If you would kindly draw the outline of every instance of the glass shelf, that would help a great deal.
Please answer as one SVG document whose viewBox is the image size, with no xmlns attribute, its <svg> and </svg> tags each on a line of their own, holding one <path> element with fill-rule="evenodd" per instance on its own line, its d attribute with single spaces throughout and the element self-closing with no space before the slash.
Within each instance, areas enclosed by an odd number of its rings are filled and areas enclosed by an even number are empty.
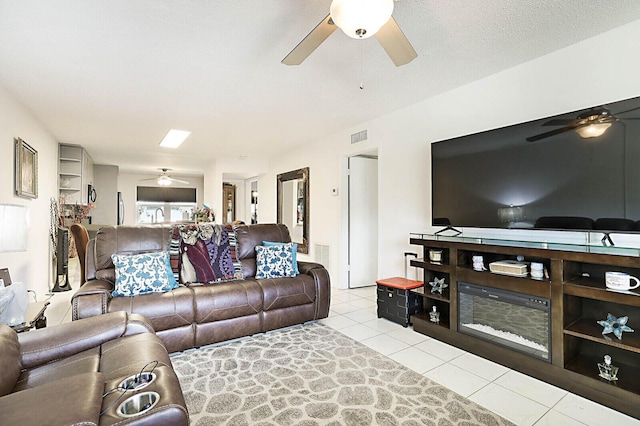
<svg viewBox="0 0 640 426">
<path fill-rule="evenodd" d="M 638 238 L 638 242 L 633 242 L 629 243 L 627 240 L 631 239 L 629 235 L 624 235 L 621 239 L 625 240 L 625 244 L 630 246 L 605 246 L 602 242 L 603 234 L 599 232 L 572 233 L 571 238 L 566 239 L 570 241 L 560 241 L 562 238 L 553 239 L 535 240 L 536 235 L 527 236 L 519 235 L 520 238 L 513 238 L 474 236 L 461 234 L 456 236 L 436 234 L 432 232 L 421 233 L 419 232 L 411 232 L 409 238 L 436 241 L 477 244 L 514 247 L 569 251 L 573 252 L 607 254 L 608 255 L 620 255 L 636 257 L 640 257 L 640 234 L 634 237 Z M 610 235 L 615 243 L 616 235 Z"/>
</svg>

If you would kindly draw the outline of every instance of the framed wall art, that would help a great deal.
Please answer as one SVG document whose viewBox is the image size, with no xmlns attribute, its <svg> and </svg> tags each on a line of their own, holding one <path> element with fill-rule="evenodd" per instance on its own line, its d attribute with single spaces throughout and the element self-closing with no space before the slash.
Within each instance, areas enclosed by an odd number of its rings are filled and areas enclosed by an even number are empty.
<svg viewBox="0 0 640 426">
<path fill-rule="evenodd" d="M 15 187 L 16 195 L 26 198 L 37 198 L 38 194 L 38 152 L 20 138 L 15 138 Z"/>
</svg>

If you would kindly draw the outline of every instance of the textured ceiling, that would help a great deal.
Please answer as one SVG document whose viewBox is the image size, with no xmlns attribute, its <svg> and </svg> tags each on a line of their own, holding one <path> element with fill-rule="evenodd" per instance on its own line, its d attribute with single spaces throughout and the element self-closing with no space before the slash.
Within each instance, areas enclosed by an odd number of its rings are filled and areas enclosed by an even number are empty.
<svg viewBox="0 0 640 426">
<path fill-rule="evenodd" d="M 580 41 L 640 18 L 640 0 L 401 0 L 395 3 L 394 17 L 420 56 L 408 65 L 396 68 L 374 38 L 353 41 L 338 30 L 299 67 L 282 66 L 281 60 L 328 12 L 331 0 L 0 0 L 0 83 L 35 114 L 60 142 L 83 144 L 98 164 L 116 164 L 126 171 L 148 171 L 167 166 L 179 173 L 201 173 L 210 159 L 225 157 L 264 157 L 297 144 L 309 142 Z M 192 130 L 192 135 L 177 151 L 158 148 L 159 141 L 170 128 Z"/>
</svg>

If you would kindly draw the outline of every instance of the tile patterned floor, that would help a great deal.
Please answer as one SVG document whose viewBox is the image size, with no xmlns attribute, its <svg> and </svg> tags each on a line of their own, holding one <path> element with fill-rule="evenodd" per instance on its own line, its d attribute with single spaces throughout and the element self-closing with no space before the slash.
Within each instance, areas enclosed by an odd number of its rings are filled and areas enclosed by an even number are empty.
<svg viewBox="0 0 640 426">
<path fill-rule="evenodd" d="M 640 426 L 640 421 L 566 391 L 421 334 L 386 320 L 377 318 L 376 307 L 376 288 L 373 286 L 348 290 L 333 289 L 330 316 L 320 322 L 336 329 L 402 364 L 451 389 L 519 425 L 554 426 L 586 425 L 591 426 Z"/>
<path fill-rule="evenodd" d="M 376 307 L 376 287 L 366 287 L 357 289 L 346 290 L 332 289 L 331 315 L 321 323 L 333 328 L 466 397 L 519 425 L 552 426 L 610 426 L 640 426 L 640 421 L 573 394 L 459 349 L 386 320 L 377 318 Z M 78 286 L 79 268 L 74 258 L 70 261 L 70 278 L 74 291 L 55 294 L 47 311 L 48 325 L 71 321 L 71 297 Z"/>
</svg>

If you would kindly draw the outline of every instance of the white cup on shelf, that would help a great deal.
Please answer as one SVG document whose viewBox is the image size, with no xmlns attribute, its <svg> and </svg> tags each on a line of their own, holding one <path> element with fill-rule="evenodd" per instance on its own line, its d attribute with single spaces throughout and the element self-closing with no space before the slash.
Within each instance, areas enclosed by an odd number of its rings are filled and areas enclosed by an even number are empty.
<svg viewBox="0 0 640 426">
<path fill-rule="evenodd" d="M 472 256 L 473 269 L 477 271 L 483 271 L 487 269 L 484 267 L 484 263 L 483 256 L 477 255 L 473 255 L 475 256 Z"/>
<path fill-rule="evenodd" d="M 442 261 L 442 250 L 430 249 L 429 252 L 429 259 L 431 262 L 435 262 L 438 263 Z"/>
<path fill-rule="evenodd" d="M 544 267 L 542 263 L 536 262 L 531 262 L 530 267 L 531 272 L 530 270 L 531 277 L 536 278 L 543 278 L 544 276 Z"/>
<path fill-rule="evenodd" d="M 627 273 L 621 272 L 610 271 L 605 273 L 605 281 L 607 288 L 618 290 L 629 290 L 634 289 L 640 287 L 640 280 L 637 278 Z M 635 281 L 635 285 L 630 284 L 633 281 Z"/>
</svg>

